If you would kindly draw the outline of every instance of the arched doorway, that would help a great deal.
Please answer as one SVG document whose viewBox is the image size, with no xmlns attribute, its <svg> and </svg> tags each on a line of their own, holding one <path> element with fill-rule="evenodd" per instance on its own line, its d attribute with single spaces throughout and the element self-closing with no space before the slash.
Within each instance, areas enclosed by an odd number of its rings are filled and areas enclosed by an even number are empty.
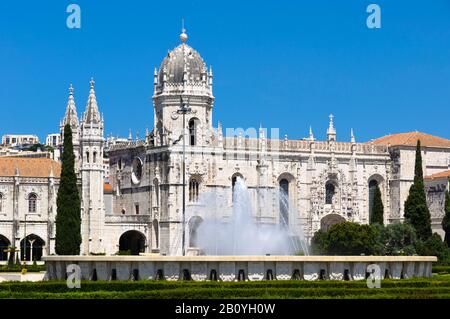
<svg viewBox="0 0 450 319">
<path fill-rule="evenodd" d="M 241 178 L 239 179 L 244 180 L 243 176 L 239 173 L 235 173 L 232 177 L 232 201 L 233 203 L 235 199 L 234 192 L 235 186 L 238 178 Z"/>
<path fill-rule="evenodd" d="M 280 218 L 280 222 L 279 224 L 283 227 L 287 227 L 289 224 L 289 181 L 284 178 L 279 181 L 280 196 L 279 200 Z"/>
<path fill-rule="evenodd" d="M 139 253 L 144 252 L 145 252 L 145 247 L 146 239 L 144 235 L 140 232 L 135 230 L 131 230 L 126 232 L 122 234 L 119 240 L 119 251 L 123 252 L 127 252 L 131 254 L 132 255 L 139 255 Z"/>
<path fill-rule="evenodd" d="M 322 218 L 321 223 L 321 230 L 324 231 L 328 231 L 329 228 L 334 225 L 346 221 L 345 218 L 337 214 L 329 214 Z"/>
<path fill-rule="evenodd" d="M 0 236 L 0 261 L 6 261 L 8 257 L 8 253 L 4 250 L 7 250 L 10 246 L 10 242 L 5 236 L 1 235 Z"/>
<path fill-rule="evenodd" d="M 203 221 L 203 219 L 201 217 L 197 216 L 193 216 L 189 221 L 189 247 L 197 247 L 198 245 L 198 229 Z"/>
<path fill-rule="evenodd" d="M 20 248 L 21 260 L 32 261 L 40 261 L 42 257 L 45 244 L 44 240 L 40 237 L 34 234 L 29 234 L 26 238 L 21 240 L 20 244 Z M 24 244 L 25 246 L 25 251 L 24 248 Z"/>
</svg>

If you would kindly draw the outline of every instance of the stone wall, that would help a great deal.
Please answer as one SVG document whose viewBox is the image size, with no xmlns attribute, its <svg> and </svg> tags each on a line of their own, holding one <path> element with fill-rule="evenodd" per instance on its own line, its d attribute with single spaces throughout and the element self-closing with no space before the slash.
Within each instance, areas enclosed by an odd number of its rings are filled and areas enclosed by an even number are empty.
<svg viewBox="0 0 450 319">
<path fill-rule="evenodd" d="M 282 256 L 213 256 L 177 257 L 149 256 L 117 256 L 113 257 L 93 256 L 84 257 L 72 256 L 49 256 L 44 258 L 47 266 L 46 280 L 63 280 L 66 275 L 67 265 L 76 264 L 80 266 L 82 280 L 153 280 L 157 279 L 174 280 L 214 280 L 227 281 L 248 280 L 252 281 L 267 280 L 288 280 L 292 279 L 315 280 L 321 279 L 338 280 L 364 280 L 367 275 L 367 266 L 375 264 L 380 267 L 380 272 L 375 277 L 397 279 L 419 277 L 431 277 L 432 263 L 437 261 L 437 257 L 423 256 Z"/>
</svg>

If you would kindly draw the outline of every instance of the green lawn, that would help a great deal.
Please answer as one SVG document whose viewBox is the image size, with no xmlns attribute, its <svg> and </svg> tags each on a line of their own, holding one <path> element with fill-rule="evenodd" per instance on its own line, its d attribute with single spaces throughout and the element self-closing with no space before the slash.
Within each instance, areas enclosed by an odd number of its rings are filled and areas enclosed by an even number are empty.
<svg viewBox="0 0 450 319">
<path fill-rule="evenodd" d="M 15 283 L 0 283 L 0 298 L 96 298 L 136 298 L 140 299 L 147 298 L 164 299 L 217 298 L 221 299 L 244 298 L 376 298 L 450 298 L 450 275 L 434 275 L 431 279 L 421 278 L 406 280 L 383 280 L 380 289 L 367 289 L 365 281 L 275 281 L 249 282 L 197 282 L 187 281 L 171 282 L 163 281 L 111 282 L 81 282 L 81 289 L 68 289 L 65 282 L 59 281 L 54 281 L 34 283 L 19 282 Z"/>
</svg>

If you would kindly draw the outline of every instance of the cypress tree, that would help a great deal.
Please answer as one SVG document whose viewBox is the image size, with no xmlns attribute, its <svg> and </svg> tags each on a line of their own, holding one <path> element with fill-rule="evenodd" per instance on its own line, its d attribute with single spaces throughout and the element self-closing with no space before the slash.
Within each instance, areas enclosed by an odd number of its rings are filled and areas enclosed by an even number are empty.
<svg viewBox="0 0 450 319">
<path fill-rule="evenodd" d="M 59 255 L 79 255 L 81 242 L 81 205 L 79 193 L 77 185 L 77 179 L 75 171 L 75 157 L 73 152 L 72 131 L 70 125 L 67 124 L 64 129 L 64 139 L 62 159 L 62 167 L 60 183 L 58 191 L 57 200 L 56 233 L 56 253 Z"/>
<path fill-rule="evenodd" d="M 431 237 L 432 233 L 431 226 L 431 216 L 427 204 L 423 176 L 420 140 L 418 140 L 416 149 L 415 172 L 414 181 L 410 188 L 408 197 L 405 203 L 404 214 L 406 221 L 410 223 L 415 229 L 419 239 L 424 241 Z"/>
<path fill-rule="evenodd" d="M 375 190 L 372 207 L 372 212 L 371 217 L 370 224 L 377 224 L 375 223 L 382 225 L 384 224 L 384 208 L 381 196 L 381 192 L 378 185 L 377 185 Z"/>
<path fill-rule="evenodd" d="M 446 190 L 445 195 L 445 213 L 444 217 L 442 221 L 442 225 L 443 229 L 445 232 L 445 236 L 444 240 L 450 248 L 450 197 L 449 192 L 450 191 Z"/>
</svg>

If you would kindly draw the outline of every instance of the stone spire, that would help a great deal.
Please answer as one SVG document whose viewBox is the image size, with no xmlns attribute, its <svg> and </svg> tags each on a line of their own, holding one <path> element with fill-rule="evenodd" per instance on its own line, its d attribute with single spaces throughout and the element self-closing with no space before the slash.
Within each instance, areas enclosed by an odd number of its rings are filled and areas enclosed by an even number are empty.
<svg viewBox="0 0 450 319">
<path fill-rule="evenodd" d="M 101 117 L 99 112 L 95 94 L 94 85 L 95 83 L 93 78 L 91 78 L 90 83 L 90 91 L 87 104 L 86 106 L 86 110 L 84 114 L 84 118 L 83 119 L 85 123 L 89 123 L 98 124 L 101 122 Z"/>
<path fill-rule="evenodd" d="M 356 140 L 354 135 L 353 128 L 351 128 L 351 143 L 356 143 Z"/>
<path fill-rule="evenodd" d="M 209 75 L 208 77 L 209 81 L 208 85 L 212 86 L 213 82 L 213 73 L 212 66 L 210 66 L 209 71 Z"/>
<path fill-rule="evenodd" d="M 327 130 L 327 135 L 328 141 L 336 141 L 336 131 L 333 125 L 333 120 L 334 116 L 331 114 L 330 113 L 329 120 L 330 118 L 329 126 Z"/>
<path fill-rule="evenodd" d="M 73 88 L 72 84 L 70 84 L 69 91 L 69 95 L 67 104 L 66 108 L 65 117 L 64 117 L 62 125 L 65 126 L 66 124 L 70 124 L 72 128 L 75 128 L 79 126 L 79 124 L 76 107 L 73 94 Z"/>
<path fill-rule="evenodd" d="M 314 137 L 311 125 L 309 128 L 309 139 L 310 141 L 314 141 Z"/>
</svg>

